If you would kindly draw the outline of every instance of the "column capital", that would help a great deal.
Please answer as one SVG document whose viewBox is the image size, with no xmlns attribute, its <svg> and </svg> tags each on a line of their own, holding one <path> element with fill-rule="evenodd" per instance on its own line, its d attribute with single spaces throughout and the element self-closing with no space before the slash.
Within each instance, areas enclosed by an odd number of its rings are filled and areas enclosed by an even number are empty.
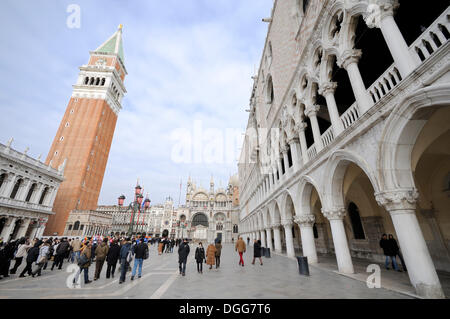
<svg viewBox="0 0 450 319">
<path fill-rule="evenodd" d="M 296 124 L 294 128 L 296 130 L 294 131 L 300 132 L 304 132 L 306 130 L 307 126 L 308 126 L 306 122 L 301 122 L 297 124 Z"/>
<path fill-rule="evenodd" d="M 345 208 L 341 207 L 342 208 L 334 208 L 329 210 L 325 209 L 322 208 L 322 212 L 325 217 L 329 220 L 343 220 L 346 214 L 346 212 Z"/>
<path fill-rule="evenodd" d="M 326 82 L 320 84 L 318 92 L 320 95 L 325 96 L 329 94 L 334 94 L 335 91 L 337 87 L 337 82 Z"/>
<path fill-rule="evenodd" d="M 338 66 L 345 69 L 347 68 L 349 64 L 354 63 L 358 63 L 359 60 L 362 55 L 362 51 L 358 49 L 353 49 L 349 50 L 345 50 L 339 57 L 337 61 Z"/>
<path fill-rule="evenodd" d="M 294 218 L 294 220 L 298 225 L 303 226 L 308 226 L 312 227 L 314 225 L 315 221 L 315 216 L 313 215 L 299 215 Z"/>
<path fill-rule="evenodd" d="M 305 115 L 309 117 L 316 116 L 319 110 L 320 110 L 320 107 L 321 106 L 313 104 L 315 105 L 308 105 L 305 110 Z"/>
<path fill-rule="evenodd" d="M 291 219 L 283 219 L 282 218 L 281 223 L 284 227 L 291 227 L 293 224 L 293 220 Z"/>
<path fill-rule="evenodd" d="M 394 11 L 399 5 L 398 1 L 383 1 L 382 3 L 374 4 L 370 4 L 367 8 L 366 14 L 364 15 L 364 19 L 366 23 L 369 28 L 380 28 L 382 20 L 386 17 L 390 16 L 394 17 Z"/>
<path fill-rule="evenodd" d="M 271 224 L 271 227 L 275 229 L 279 229 L 281 227 L 281 223 L 275 222 Z"/>
<path fill-rule="evenodd" d="M 417 189 L 414 188 L 410 189 L 402 189 L 392 190 L 381 192 L 375 193 L 376 200 L 379 205 L 383 207 L 390 212 L 398 210 L 415 210 L 417 201 L 419 196 Z"/>
<path fill-rule="evenodd" d="M 296 136 L 292 136 L 294 137 L 290 137 L 287 141 L 289 145 L 295 144 L 299 144 L 300 142 L 299 138 Z"/>
</svg>

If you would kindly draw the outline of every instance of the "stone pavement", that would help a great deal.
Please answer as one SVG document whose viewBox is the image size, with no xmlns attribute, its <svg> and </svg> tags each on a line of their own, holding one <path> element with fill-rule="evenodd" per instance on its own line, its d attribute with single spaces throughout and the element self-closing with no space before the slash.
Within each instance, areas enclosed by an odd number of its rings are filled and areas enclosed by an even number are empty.
<svg viewBox="0 0 450 319">
<path fill-rule="evenodd" d="M 63 270 L 44 270 L 41 277 L 29 278 L 20 278 L 16 275 L 0 280 L 0 298 L 21 298 L 25 299 L 50 298 L 74 298 L 78 299 L 87 298 L 91 299 L 98 298 L 140 298 L 145 299 L 150 298 L 168 298 L 203 299 L 207 298 L 242 299 L 257 299 L 336 298 L 368 298 L 372 299 L 385 298 L 410 298 L 406 295 L 381 288 L 368 289 L 366 283 L 339 275 L 331 271 L 310 266 L 310 277 L 300 276 L 298 270 L 297 262 L 293 259 L 278 255 L 272 255 L 272 258 L 263 258 L 263 267 L 256 261 L 255 265 L 251 265 L 253 250 L 252 246 L 244 256 L 245 260 L 245 268 L 238 265 L 238 255 L 234 251 L 233 246 L 225 244 L 223 250 L 221 268 L 208 270 L 208 265 L 204 264 L 203 274 L 197 274 L 194 254 L 196 245 L 192 245 L 185 277 L 178 274 L 178 257 L 176 251 L 172 254 L 157 255 L 156 246 L 152 246 L 150 250 L 150 258 L 144 262 L 143 277 L 130 282 L 130 273 L 127 273 L 127 278 L 125 283 L 118 285 L 118 272 L 114 279 L 105 279 L 106 267 L 104 266 L 100 279 L 86 286 L 82 282 L 81 289 L 69 289 L 66 285 L 66 280 L 71 274 L 65 271 L 69 264 L 65 263 Z M 91 265 L 89 273 L 92 281 L 95 266 Z M 20 265 L 19 274 L 25 265 Z"/>
</svg>

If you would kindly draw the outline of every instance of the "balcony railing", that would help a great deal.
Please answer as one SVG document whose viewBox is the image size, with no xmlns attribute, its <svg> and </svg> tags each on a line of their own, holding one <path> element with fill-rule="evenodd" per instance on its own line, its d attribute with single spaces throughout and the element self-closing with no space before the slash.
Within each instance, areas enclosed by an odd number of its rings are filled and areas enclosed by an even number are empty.
<svg viewBox="0 0 450 319">
<path fill-rule="evenodd" d="M 329 144 L 334 140 L 334 136 L 333 127 L 331 126 L 322 134 L 321 138 L 323 146 L 324 147 L 325 147 Z"/>
<path fill-rule="evenodd" d="M 38 212 L 47 213 L 47 214 L 52 213 L 52 207 L 42 205 L 18 200 L 5 197 L 0 197 L 0 206 L 4 206 L 19 209 Z"/>
</svg>

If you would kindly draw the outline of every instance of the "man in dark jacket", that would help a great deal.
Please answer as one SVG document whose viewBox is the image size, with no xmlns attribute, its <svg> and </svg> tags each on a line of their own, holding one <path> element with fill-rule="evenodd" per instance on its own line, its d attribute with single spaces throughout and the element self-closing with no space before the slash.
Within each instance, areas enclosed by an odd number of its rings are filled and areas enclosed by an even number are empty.
<svg viewBox="0 0 450 319">
<path fill-rule="evenodd" d="M 148 245 L 144 242 L 144 238 L 140 238 L 140 243 L 134 246 L 134 255 L 135 259 L 133 268 L 132 273 L 131 280 L 135 280 L 134 279 L 136 273 L 136 269 L 139 265 L 139 269 L 138 278 L 141 278 L 142 274 L 142 270 L 143 260 L 147 258 L 146 257 L 148 250 Z"/>
<path fill-rule="evenodd" d="M 189 246 L 188 241 L 187 239 L 184 239 L 183 243 L 181 243 L 179 249 L 178 247 L 179 261 L 179 265 L 180 275 L 181 273 L 184 277 L 186 268 L 187 258 L 189 254 L 190 250 Z"/>
<path fill-rule="evenodd" d="M 11 241 L 2 249 L 0 251 L 0 278 L 1 280 L 1 276 L 5 277 L 9 277 L 9 270 L 11 261 L 14 257 L 14 253 L 16 249 L 16 243 L 15 241 Z"/>
<path fill-rule="evenodd" d="M 121 274 L 119 282 L 119 284 L 121 284 L 125 281 L 126 277 L 126 273 L 129 267 L 129 262 L 127 259 L 128 255 L 132 248 L 131 239 L 132 238 L 127 238 L 121 248 L 120 253 L 120 254 Z"/>
<path fill-rule="evenodd" d="M 67 238 L 62 238 L 61 242 L 57 245 L 56 254 L 51 268 L 52 272 L 54 268 L 56 266 L 58 266 L 59 271 L 60 269 L 61 271 L 64 259 L 64 258 L 69 250 L 70 249 L 70 245 L 66 239 Z"/>
<path fill-rule="evenodd" d="M 106 278 L 110 278 L 111 274 L 113 279 L 114 277 L 114 273 L 116 268 L 117 262 L 119 258 L 121 249 L 117 242 L 117 240 L 114 240 L 109 248 L 109 250 L 106 259 L 107 265 L 107 269 Z"/>
<path fill-rule="evenodd" d="M 392 241 L 388 240 L 387 235 L 383 234 L 379 244 L 380 246 L 383 250 L 385 257 L 386 255 L 385 263 L 385 267 L 388 271 L 389 269 L 389 258 L 392 262 L 393 268 L 398 271 L 399 271 L 396 261 L 396 253 L 395 248 L 393 245 Z"/>
<path fill-rule="evenodd" d="M 29 277 L 30 276 L 32 275 L 32 264 L 37 261 L 37 259 L 39 255 L 39 248 L 42 243 L 40 240 L 37 240 L 34 245 L 28 252 L 27 258 L 26 259 L 26 263 L 27 263 L 25 268 L 19 276 L 20 277 L 25 277 L 25 273 L 27 273 Z"/>
<path fill-rule="evenodd" d="M 259 258 L 261 266 L 263 264 L 261 256 L 261 241 L 259 240 L 255 240 L 254 245 L 254 255 L 252 263 L 254 266 L 255 262 L 255 259 L 258 258 Z"/>
</svg>

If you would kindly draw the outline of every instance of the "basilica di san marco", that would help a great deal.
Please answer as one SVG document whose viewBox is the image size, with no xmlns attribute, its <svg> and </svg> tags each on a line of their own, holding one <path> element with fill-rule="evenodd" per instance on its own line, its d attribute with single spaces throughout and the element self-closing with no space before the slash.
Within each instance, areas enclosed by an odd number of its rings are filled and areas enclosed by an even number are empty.
<svg viewBox="0 0 450 319">
<path fill-rule="evenodd" d="M 80 5 L 64 6 L 53 0 L 39 4 L 46 7 L 44 31 L 36 32 L 32 21 L 17 28 L 7 21 L 33 17 L 36 12 L 17 1 L 2 1 L 0 25 L 15 36 L 4 36 L 7 49 L 0 52 L 0 111 L 0 300 L 25 299 L 67 299 L 87 301 L 96 299 L 166 299 L 178 302 L 176 307 L 161 305 L 163 312 L 211 317 L 233 313 L 269 316 L 278 299 L 294 300 L 295 309 L 303 309 L 297 299 L 406 299 L 413 305 L 424 299 L 447 300 L 450 296 L 450 8 L 447 1 L 365 0 L 276 0 L 182 1 L 178 3 L 137 0 L 117 8 L 115 3 L 79 0 Z M 191 141 L 188 129 L 175 127 L 198 122 L 217 129 L 219 137 L 233 125 L 240 127 L 232 163 L 208 163 L 197 160 L 177 161 L 169 145 L 178 131 L 182 146 L 205 146 L 206 133 Z M 40 64 L 30 67 L 22 52 L 30 53 L 31 36 Z M 68 28 L 61 34 L 49 27 L 66 17 Z M 212 148 L 231 153 L 226 141 L 215 139 Z M 36 91 L 55 94 L 55 100 L 39 99 Z M 205 303 L 210 300 L 234 299 L 217 307 Z M 45 160 L 33 155 L 33 148 L 48 152 Z M 19 73 L 9 69 L 26 63 Z M 44 49 L 49 44 L 66 51 Z M 252 302 L 261 301 L 249 313 Z M 20 93 L 11 83 L 20 83 Z"/>
</svg>

